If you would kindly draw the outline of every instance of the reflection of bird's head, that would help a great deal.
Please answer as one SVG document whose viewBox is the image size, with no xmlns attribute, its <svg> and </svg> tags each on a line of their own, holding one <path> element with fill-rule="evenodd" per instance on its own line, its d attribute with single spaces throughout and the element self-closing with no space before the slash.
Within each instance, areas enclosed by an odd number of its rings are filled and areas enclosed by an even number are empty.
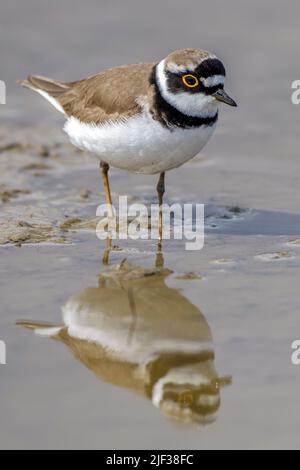
<svg viewBox="0 0 300 470">
<path fill-rule="evenodd" d="M 168 354 L 160 358 L 150 366 L 156 381 L 153 385 L 152 394 L 152 401 L 155 406 L 160 408 L 164 415 L 173 421 L 190 425 L 193 424 L 205 424 L 214 421 L 216 413 L 220 406 L 220 387 L 231 382 L 229 377 L 219 378 L 214 367 L 214 354 L 212 350 L 208 349 L 194 354 L 186 354 L 176 355 Z M 161 372 L 155 371 L 156 368 Z"/>
<path fill-rule="evenodd" d="M 167 416 L 182 422 L 209 422 L 220 406 L 219 379 L 214 367 L 214 354 L 211 348 L 211 332 L 204 317 L 196 306 L 192 304 L 176 289 L 168 287 L 164 281 L 171 271 L 156 268 L 152 269 L 142 269 L 123 263 L 100 276 L 99 287 L 86 289 L 79 294 L 72 297 L 63 308 L 63 325 L 59 326 L 27 321 L 18 323 L 33 330 L 40 335 L 51 337 L 64 343 L 73 353 L 76 358 L 103 380 L 112 384 L 130 389 L 146 397 Z"/>
<path fill-rule="evenodd" d="M 215 419 L 215 414 L 220 406 L 220 397 L 219 390 L 208 384 L 203 386 L 199 385 L 193 387 L 189 384 L 170 384 L 170 387 L 166 384 L 163 395 L 162 402 L 160 407 L 163 413 L 169 418 L 175 422 L 179 422 L 183 424 L 205 424 L 213 422 Z"/>
</svg>

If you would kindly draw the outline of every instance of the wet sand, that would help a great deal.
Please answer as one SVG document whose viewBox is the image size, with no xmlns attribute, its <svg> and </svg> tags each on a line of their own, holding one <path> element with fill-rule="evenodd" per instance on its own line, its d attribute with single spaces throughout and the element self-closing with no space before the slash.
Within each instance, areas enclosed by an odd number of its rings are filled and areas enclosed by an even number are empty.
<svg viewBox="0 0 300 470">
<path fill-rule="evenodd" d="M 1 293 L 0 338 L 7 343 L 7 366 L 0 366 L 0 448 L 297 448 L 300 419 L 299 396 L 299 368 L 291 364 L 291 343 L 300 336 L 299 301 L 300 251 L 299 171 L 299 107 L 290 104 L 290 83 L 299 77 L 296 61 L 299 38 L 296 1 L 286 9 L 278 2 L 247 2 L 247 8 L 229 0 L 225 10 L 220 1 L 203 2 L 204 11 L 187 0 L 182 16 L 180 2 L 152 2 L 151 7 L 129 0 L 128 13 L 119 0 L 103 7 L 99 16 L 99 2 L 73 3 L 71 19 L 68 0 L 43 6 L 32 0 L 18 6 L 18 19 L 13 14 L 14 0 L 3 11 L 0 39 L 11 45 L 4 54 L 3 76 L 9 91 L 7 106 L 1 106 L 0 149 L 0 219 Z M 238 110 L 221 109 L 218 131 L 198 158 L 167 175 L 167 201 L 206 203 L 205 248 L 198 252 L 187 252 L 182 241 L 166 240 L 163 246 L 164 268 L 155 268 L 155 243 L 151 241 L 123 241 L 110 258 L 110 269 L 101 263 L 104 244 L 97 239 L 94 230 L 96 206 L 104 200 L 95 160 L 70 146 L 60 128 L 63 121 L 41 98 L 14 86 L 14 80 L 32 72 L 68 79 L 79 78 L 106 66 L 162 57 L 171 49 L 193 45 L 210 48 L 224 58 L 228 71 L 228 91 L 239 103 Z M 149 202 L 155 198 L 155 178 L 131 175 L 113 169 L 111 180 L 113 196 L 128 194 L 133 200 Z M 20 319 L 33 328 L 32 321 L 64 326 L 63 335 L 55 340 L 14 325 Z M 85 325 L 73 325 L 81 308 L 85 313 Z M 86 328 L 95 336 L 92 350 L 86 342 Z M 73 30 L 84 32 L 84 41 L 70 34 Z M 176 17 L 164 27 L 171 7 Z M 131 263 L 122 272 L 122 260 Z M 70 324 L 77 332 L 70 335 Z"/>
</svg>

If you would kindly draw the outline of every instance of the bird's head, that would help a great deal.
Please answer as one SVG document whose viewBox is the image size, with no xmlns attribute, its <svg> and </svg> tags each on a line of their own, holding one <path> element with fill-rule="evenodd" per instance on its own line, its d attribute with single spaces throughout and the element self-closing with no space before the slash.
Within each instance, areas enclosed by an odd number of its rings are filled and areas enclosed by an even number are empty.
<svg viewBox="0 0 300 470">
<path fill-rule="evenodd" d="M 217 105 L 221 102 L 225 103 L 231 106 L 237 106 L 236 102 L 224 91 L 225 75 L 225 69 L 223 63 L 213 54 L 207 51 L 196 49 L 184 49 L 175 51 L 159 62 L 156 68 L 156 82 L 159 90 L 165 101 L 182 113 L 189 116 L 208 116 L 216 110 Z"/>
</svg>

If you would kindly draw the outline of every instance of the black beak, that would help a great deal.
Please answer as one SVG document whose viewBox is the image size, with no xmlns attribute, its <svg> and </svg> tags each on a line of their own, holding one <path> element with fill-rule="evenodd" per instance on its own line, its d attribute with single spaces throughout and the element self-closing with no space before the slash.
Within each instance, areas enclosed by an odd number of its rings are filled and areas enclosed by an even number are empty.
<svg viewBox="0 0 300 470">
<path fill-rule="evenodd" d="M 218 89 L 212 96 L 216 97 L 214 98 L 219 101 L 227 104 L 234 107 L 237 107 L 237 103 L 222 89 Z"/>
</svg>

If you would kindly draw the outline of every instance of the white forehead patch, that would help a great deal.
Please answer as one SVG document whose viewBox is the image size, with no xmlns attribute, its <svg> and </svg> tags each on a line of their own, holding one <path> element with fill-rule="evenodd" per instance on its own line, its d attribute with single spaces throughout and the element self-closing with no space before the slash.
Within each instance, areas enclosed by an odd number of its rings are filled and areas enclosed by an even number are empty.
<svg viewBox="0 0 300 470">
<path fill-rule="evenodd" d="M 222 75 L 215 75 L 205 78 L 201 78 L 201 82 L 203 83 L 205 87 L 212 87 L 220 85 L 224 85 L 225 79 L 226 78 Z"/>
</svg>

